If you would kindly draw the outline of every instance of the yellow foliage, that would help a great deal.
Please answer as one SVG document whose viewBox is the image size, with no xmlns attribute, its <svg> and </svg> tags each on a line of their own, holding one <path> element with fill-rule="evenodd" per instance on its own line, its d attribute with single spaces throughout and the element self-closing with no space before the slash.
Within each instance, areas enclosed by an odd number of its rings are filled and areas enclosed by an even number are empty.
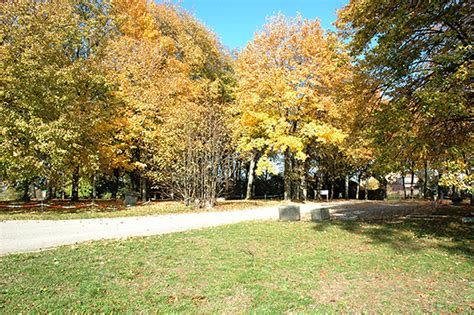
<svg viewBox="0 0 474 315">
<path fill-rule="evenodd" d="M 453 186 L 460 190 L 466 189 L 470 191 L 474 190 L 473 184 L 474 182 L 474 173 L 469 172 L 470 167 L 468 163 L 460 159 L 456 160 L 443 163 L 443 165 L 446 170 L 446 172 L 442 174 L 439 183 L 442 186 L 449 187 Z"/>
<path fill-rule="evenodd" d="M 348 135 L 340 129 L 334 127 L 328 124 L 322 123 L 318 124 L 314 121 L 303 125 L 301 133 L 310 139 L 313 139 L 322 143 L 341 144 Z"/>
<path fill-rule="evenodd" d="M 139 40 L 143 39 L 148 40 L 155 40 L 159 37 L 160 33 L 155 24 L 152 16 L 149 11 L 147 0 L 115 0 L 112 2 L 113 8 L 113 13 L 116 14 L 120 29 L 124 34 L 131 37 Z"/>
<path fill-rule="evenodd" d="M 257 167 L 255 172 L 257 176 L 260 176 L 266 171 L 272 174 L 278 174 L 278 171 L 275 166 L 268 158 L 268 156 L 264 155 L 258 160 Z"/>
<path fill-rule="evenodd" d="M 341 52 L 341 45 L 333 35 L 325 35 L 318 20 L 306 20 L 299 16 L 295 18 L 287 18 L 281 14 L 270 18 L 268 22 L 249 44 L 239 54 L 235 65 L 238 79 L 238 88 L 237 95 L 240 124 L 234 132 L 238 135 L 246 135 L 246 139 L 256 138 L 265 139 L 264 152 L 268 154 L 284 153 L 288 148 L 297 159 L 305 160 L 307 148 L 317 142 L 341 146 L 347 136 L 347 124 L 341 111 L 348 109 L 340 106 L 343 82 L 347 80 L 351 73 L 348 55 Z M 251 141 L 247 140 L 247 145 L 239 146 L 241 150 L 256 150 Z"/>
</svg>

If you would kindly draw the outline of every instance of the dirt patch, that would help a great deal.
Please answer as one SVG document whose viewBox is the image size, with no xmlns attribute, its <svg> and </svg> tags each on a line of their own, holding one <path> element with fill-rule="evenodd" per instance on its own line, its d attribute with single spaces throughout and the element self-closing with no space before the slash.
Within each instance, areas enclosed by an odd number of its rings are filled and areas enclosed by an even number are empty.
<svg viewBox="0 0 474 315">
<path fill-rule="evenodd" d="M 342 300 L 350 290 L 350 281 L 346 280 L 343 275 L 339 274 L 328 275 L 322 274 L 325 280 L 321 282 L 319 289 L 310 291 L 310 296 L 312 296 L 317 304 L 327 304 L 336 303 Z"/>
<path fill-rule="evenodd" d="M 450 301 L 454 304 L 462 302 L 465 297 L 470 296 L 466 287 L 460 288 L 456 282 L 448 283 L 440 283 L 435 279 L 426 279 L 414 278 L 410 275 L 395 272 L 388 273 L 369 273 L 364 278 L 348 279 L 339 274 L 328 276 L 320 283 L 320 288 L 316 290 L 311 291 L 310 295 L 314 298 L 315 306 L 319 304 L 330 304 L 350 309 L 355 312 L 383 312 L 386 307 L 390 305 L 396 305 L 400 311 L 409 311 L 414 303 L 418 305 L 426 312 L 435 312 L 437 308 L 437 296 L 442 290 L 444 294 L 449 291 Z M 471 304 L 470 309 L 457 309 L 456 312 L 470 312 L 474 309 Z"/>
</svg>

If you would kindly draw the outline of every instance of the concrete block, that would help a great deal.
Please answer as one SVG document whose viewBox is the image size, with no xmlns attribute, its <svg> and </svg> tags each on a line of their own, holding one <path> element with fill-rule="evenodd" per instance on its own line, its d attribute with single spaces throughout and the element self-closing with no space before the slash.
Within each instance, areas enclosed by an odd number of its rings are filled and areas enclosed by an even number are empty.
<svg viewBox="0 0 474 315">
<path fill-rule="evenodd" d="M 138 199 L 138 194 L 136 193 L 128 193 L 125 195 L 124 204 L 127 207 L 136 206 Z"/>
<path fill-rule="evenodd" d="M 325 208 L 321 208 L 319 209 L 315 209 L 311 210 L 311 221 L 320 221 L 329 220 L 330 216 L 329 215 L 329 209 Z"/>
<path fill-rule="evenodd" d="M 283 205 L 278 207 L 279 213 L 279 219 L 283 221 L 298 221 L 301 219 L 300 208 L 299 206 L 293 205 Z"/>
</svg>

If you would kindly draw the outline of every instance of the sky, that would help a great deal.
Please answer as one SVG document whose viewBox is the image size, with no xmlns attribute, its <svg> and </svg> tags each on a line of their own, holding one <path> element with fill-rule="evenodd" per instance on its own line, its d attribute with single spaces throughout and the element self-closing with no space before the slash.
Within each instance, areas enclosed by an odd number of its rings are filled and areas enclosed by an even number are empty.
<svg viewBox="0 0 474 315">
<path fill-rule="evenodd" d="M 178 3 L 189 11 L 214 32 L 217 34 L 222 43 L 230 49 L 236 49 L 245 47 L 246 43 L 252 39 L 255 32 L 259 30 L 264 23 L 265 25 L 266 18 L 280 12 L 287 16 L 295 16 L 298 11 L 304 18 L 311 19 L 319 18 L 321 22 L 322 27 L 326 29 L 334 29 L 332 24 L 336 19 L 336 10 L 341 8 L 349 2 L 349 0 L 180 0 Z"/>
</svg>

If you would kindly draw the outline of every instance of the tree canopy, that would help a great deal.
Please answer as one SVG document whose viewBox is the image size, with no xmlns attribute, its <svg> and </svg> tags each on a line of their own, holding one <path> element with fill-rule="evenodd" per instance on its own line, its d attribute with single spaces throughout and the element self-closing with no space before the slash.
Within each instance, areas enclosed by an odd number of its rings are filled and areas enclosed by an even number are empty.
<svg viewBox="0 0 474 315">
<path fill-rule="evenodd" d="M 338 24 L 344 37 L 350 41 L 351 52 L 362 71 L 372 78 L 373 89 L 380 93 L 380 105 L 375 114 L 376 124 L 374 130 L 380 142 L 390 143 L 402 139 L 405 146 L 413 146 L 413 151 L 429 151 L 433 154 L 442 154 L 447 150 L 465 146 L 467 142 L 472 141 L 473 120 L 472 91 L 469 87 L 472 68 L 473 56 L 471 22 L 472 4 L 468 1 L 381 1 L 377 0 L 363 1 L 354 0 L 340 11 Z"/>
<path fill-rule="evenodd" d="M 252 198 L 255 181 L 270 195 L 284 194 L 284 199 L 306 199 L 309 192 L 330 188 L 332 198 L 337 190 L 349 197 L 349 182 L 357 184 L 356 198 L 362 182 L 375 177 L 385 189 L 391 173 L 423 177 L 426 198 L 429 181 L 466 191 L 472 189 L 473 152 L 472 59 L 471 5 L 469 1 L 353 0 L 338 12 L 337 32 L 324 30 L 318 21 L 278 14 L 270 18 L 243 50 L 232 53 L 220 43 L 218 37 L 191 14 L 178 5 L 169 2 L 157 3 L 144 0 L 66 0 L 62 1 L 5 1 L 1 3 L 0 50 L 2 71 L 0 97 L 0 179 L 23 189 L 27 198 L 30 185 L 49 190 L 51 198 L 62 194 L 77 200 L 85 185 L 92 196 L 110 194 L 113 198 L 130 191 L 138 192 L 145 201 L 152 193 L 163 198 L 180 198 L 189 206 L 212 207 L 219 196 Z"/>
</svg>

